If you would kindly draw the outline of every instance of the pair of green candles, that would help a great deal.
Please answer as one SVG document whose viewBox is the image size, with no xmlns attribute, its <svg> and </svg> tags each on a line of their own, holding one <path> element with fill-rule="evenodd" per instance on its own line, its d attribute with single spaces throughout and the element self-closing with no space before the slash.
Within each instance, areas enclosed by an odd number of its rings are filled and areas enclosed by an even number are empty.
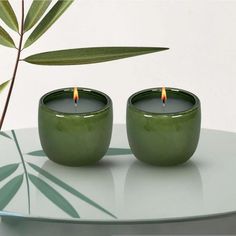
<svg viewBox="0 0 236 236">
<path fill-rule="evenodd" d="M 40 139 L 42 147 L 49 159 L 60 164 L 71 166 L 80 166 L 93 164 L 100 160 L 107 152 L 110 142 L 112 131 L 113 117 L 112 102 L 109 96 L 99 91 L 85 88 L 67 88 L 53 91 L 46 94 L 40 99 L 38 118 L 38 123 Z M 200 101 L 196 95 L 184 90 L 172 88 L 153 88 L 140 91 L 129 97 L 127 104 L 127 112 L 126 119 L 127 133 L 130 147 L 135 157 L 140 160 L 149 164 L 162 166 L 175 165 L 185 162 L 191 157 L 196 149 L 199 140 L 201 117 Z"/>
</svg>

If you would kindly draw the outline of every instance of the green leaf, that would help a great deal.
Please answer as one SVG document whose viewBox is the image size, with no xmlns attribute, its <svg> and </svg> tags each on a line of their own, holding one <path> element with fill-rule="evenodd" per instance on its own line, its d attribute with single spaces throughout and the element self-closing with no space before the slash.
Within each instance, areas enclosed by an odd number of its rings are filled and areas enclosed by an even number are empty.
<svg viewBox="0 0 236 236">
<path fill-rule="evenodd" d="M 49 185 L 47 183 L 36 176 L 35 176 L 31 174 L 28 175 L 31 182 L 37 187 L 40 192 L 52 202 L 69 215 L 74 218 L 79 218 L 79 216 L 78 214 L 71 204 L 58 192 Z"/>
<path fill-rule="evenodd" d="M 37 150 L 39 151 L 34 151 L 26 154 L 33 156 L 38 156 L 43 157 L 41 156 L 46 156 L 46 155 L 43 150 Z"/>
<path fill-rule="evenodd" d="M 6 137 L 7 138 L 12 139 L 9 135 L 2 131 L 0 131 L 0 136 Z"/>
<path fill-rule="evenodd" d="M 111 216 L 114 218 L 116 218 L 116 216 L 115 216 L 111 213 L 89 198 L 75 189 L 59 179 L 54 176 L 48 172 L 37 166 L 31 163 L 28 163 L 34 170 L 41 174 L 48 179 L 62 188 L 69 192 L 83 201 L 94 207 Z"/>
<path fill-rule="evenodd" d="M 3 210 L 15 195 L 19 189 L 22 184 L 23 180 L 23 175 L 19 175 L 15 177 L 3 186 L 0 190 L 0 210 Z"/>
<path fill-rule="evenodd" d="M 17 32 L 19 31 L 18 23 L 17 20 L 16 16 L 8 0 L 0 0 L 0 17 L 5 23 L 7 25 L 12 29 Z"/>
<path fill-rule="evenodd" d="M 107 153 L 105 154 L 109 156 L 116 155 L 128 155 L 132 154 L 132 153 L 131 149 L 121 148 L 109 148 Z"/>
<path fill-rule="evenodd" d="M 5 82 L 0 85 L 0 93 L 4 90 L 10 81 L 11 80 L 9 80 Z"/>
<path fill-rule="evenodd" d="M 15 48 L 15 45 L 13 40 L 9 34 L 0 26 L 0 44 L 8 47 Z"/>
<path fill-rule="evenodd" d="M 41 37 L 53 24 L 66 10 L 72 3 L 75 0 L 58 0 L 54 6 L 52 8 L 41 21 L 36 27 L 29 37 L 26 41 L 24 47 L 24 48 L 28 47 Z"/>
<path fill-rule="evenodd" d="M 43 65 L 72 65 L 89 64 L 103 62 L 132 57 L 145 54 L 154 53 L 160 51 L 166 50 L 169 48 L 147 47 L 97 47 L 93 48 L 83 48 L 63 50 L 48 52 L 41 53 L 30 56 L 24 59 L 26 62 L 34 64 Z"/>
<path fill-rule="evenodd" d="M 6 178 L 11 175 L 11 174 L 15 172 L 19 165 L 19 163 L 14 163 L 16 164 L 11 164 L 0 167 L 0 181 L 4 180 Z"/>
<path fill-rule="evenodd" d="M 24 32 L 28 31 L 29 30 L 38 22 L 45 12 L 49 6 L 52 1 L 53 0 L 34 0 L 32 3 L 30 8 L 27 14 L 24 24 Z"/>
</svg>

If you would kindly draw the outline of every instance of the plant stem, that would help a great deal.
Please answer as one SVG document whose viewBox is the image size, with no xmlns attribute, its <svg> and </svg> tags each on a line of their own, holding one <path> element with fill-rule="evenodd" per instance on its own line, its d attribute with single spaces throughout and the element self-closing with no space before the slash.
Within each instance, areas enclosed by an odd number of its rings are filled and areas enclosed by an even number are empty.
<svg viewBox="0 0 236 236">
<path fill-rule="evenodd" d="M 9 90 L 5 104 L 3 112 L 1 117 L 0 124 L 0 131 L 2 128 L 3 124 L 6 114 L 8 107 L 12 92 L 14 85 L 15 80 L 18 68 L 20 56 L 22 48 L 23 37 L 24 33 L 24 0 L 22 0 L 22 8 L 21 23 L 21 27 L 20 36 L 19 45 L 17 51 L 17 56 L 15 65 L 11 82 Z"/>
</svg>

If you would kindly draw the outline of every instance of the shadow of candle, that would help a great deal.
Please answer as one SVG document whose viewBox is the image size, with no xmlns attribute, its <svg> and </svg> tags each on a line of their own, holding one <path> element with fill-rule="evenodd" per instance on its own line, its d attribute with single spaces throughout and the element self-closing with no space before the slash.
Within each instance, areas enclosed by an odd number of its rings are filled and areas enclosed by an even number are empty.
<svg viewBox="0 0 236 236">
<path fill-rule="evenodd" d="M 187 216 L 200 213 L 203 206 L 203 195 L 201 175 L 196 164 L 191 161 L 179 166 L 169 167 L 157 167 L 144 164 L 138 161 L 134 161 L 131 165 L 127 173 L 124 194 L 124 202 L 125 210 L 129 216 L 129 217 L 137 219 L 151 219 Z"/>
<path fill-rule="evenodd" d="M 93 201 L 95 205 L 87 200 L 84 200 L 84 197 L 79 197 L 71 191 L 67 191 L 66 187 L 63 187 L 63 184 L 55 186 L 55 182 L 53 183 L 48 179 L 44 178 L 45 176 L 41 174 L 38 175 L 39 178 L 44 180 L 70 202 L 70 203 L 78 212 L 81 218 L 98 219 L 96 218 L 109 219 L 113 219 L 108 213 L 114 214 L 115 198 L 113 177 L 109 167 L 104 164 L 100 164 L 92 166 L 84 167 L 70 167 L 59 165 L 48 160 L 46 160 L 41 168 L 48 173 L 49 173 L 67 185 L 71 187 L 87 198 Z M 35 204 L 33 204 L 34 199 L 32 199 L 32 209 L 39 210 L 35 205 L 36 204 L 40 206 L 40 202 L 42 199 L 42 195 L 36 194 L 32 194 L 38 199 L 35 199 Z M 55 214 L 55 210 L 48 210 L 45 216 L 53 216 L 60 219 L 60 214 L 56 213 Z M 109 213 L 104 212 L 101 208 L 102 208 L 109 212 Z M 65 213 L 61 217 L 65 217 Z M 100 209 L 98 205 L 101 207 Z"/>
</svg>

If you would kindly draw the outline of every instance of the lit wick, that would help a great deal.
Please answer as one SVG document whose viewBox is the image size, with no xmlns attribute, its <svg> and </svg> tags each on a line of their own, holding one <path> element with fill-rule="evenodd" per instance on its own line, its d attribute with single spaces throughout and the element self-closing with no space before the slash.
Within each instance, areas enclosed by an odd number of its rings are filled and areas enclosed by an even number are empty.
<svg viewBox="0 0 236 236">
<path fill-rule="evenodd" d="M 165 107 L 167 98 L 166 90 L 165 87 L 162 87 L 161 99 L 163 103 L 163 107 Z"/>
<path fill-rule="evenodd" d="M 79 98 L 78 90 L 77 87 L 74 87 L 73 94 L 73 99 L 76 107 L 77 107 Z"/>
</svg>

